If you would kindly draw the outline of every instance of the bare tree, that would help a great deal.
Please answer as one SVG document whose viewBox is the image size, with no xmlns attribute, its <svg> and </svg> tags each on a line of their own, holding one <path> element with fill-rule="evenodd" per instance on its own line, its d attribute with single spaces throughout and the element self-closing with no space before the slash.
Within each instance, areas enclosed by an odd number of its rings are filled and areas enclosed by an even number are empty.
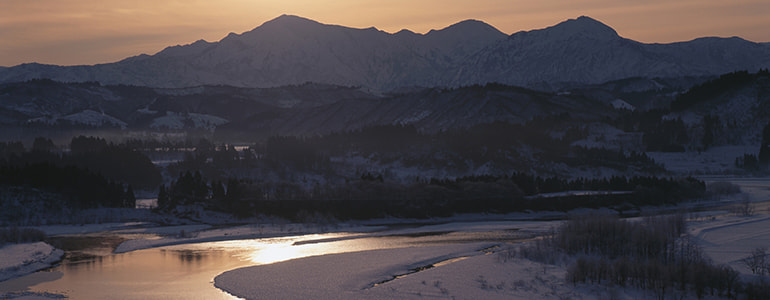
<svg viewBox="0 0 770 300">
<path fill-rule="evenodd" d="M 753 250 L 750 255 L 742 260 L 742 261 L 752 272 L 754 274 L 764 275 L 768 270 L 767 262 L 765 261 L 767 248 L 762 247 L 758 247 Z"/>
<path fill-rule="evenodd" d="M 749 197 L 745 197 L 745 198 L 740 201 L 742 202 L 739 202 L 739 213 L 744 216 L 752 216 L 754 213 L 755 208 L 753 203 L 747 198 Z"/>
</svg>

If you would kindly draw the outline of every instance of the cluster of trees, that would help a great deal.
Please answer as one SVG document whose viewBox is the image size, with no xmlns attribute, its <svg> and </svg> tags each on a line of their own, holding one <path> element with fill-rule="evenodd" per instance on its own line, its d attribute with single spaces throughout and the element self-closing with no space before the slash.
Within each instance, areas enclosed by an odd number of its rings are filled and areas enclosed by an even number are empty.
<svg viewBox="0 0 770 300">
<path fill-rule="evenodd" d="M 565 161 L 568 165 L 577 166 L 583 166 L 588 165 L 596 167 L 606 167 L 618 170 L 625 171 L 630 167 L 636 167 L 640 170 L 649 173 L 661 173 L 665 171 L 664 167 L 658 163 L 644 152 L 631 151 L 627 153 L 622 149 L 617 150 L 613 150 L 602 148 L 593 148 L 573 147 L 573 153 L 574 157 Z"/>
<path fill-rule="evenodd" d="M 403 166 L 431 169 L 440 168 L 467 171 L 480 165 L 490 163 L 501 170 L 510 169 L 530 168 L 528 154 L 519 153 L 522 146 L 533 147 L 534 155 L 545 161 L 563 162 L 573 167 L 588 166 L 601 166 L 626 171 L 631 168 L 654 174 L 663 171 L 662 167 L 643 153 L 619 150 L 593 149 L 570 146 L 573 142 L 586 137 L 587 129 L 578 122 L 573 122 L 568 113 L 554 116 L 536 118 L 524 124 L 515 124 L 500 122 L 476 125 L 469 128 L 448 130 L 433 134 L 421 133 L 413 125 L 379 125 L 346 132 L 310 137 L 274 136 L 239 151 L 228 145 L 214 145 L 206 141 L 195 147 L 195 151 L 186 153 L 184 161 L 172 167 L 172 173 L 201 170 L 208 170 L 203 174 L 214 175 L 207 169 L 239 168 L 264 169 L 288 173 L 292 171 L 310 171 L 327 175 L 333 173 L 333 164 L 330 158 L 356 155 L 385 164 L 397 161 Z"/>
<path fill-rule="evenodd" d="M 643 132 L 642 145 L 646 151 L 667 152 L 685 152 L 688 148 L 696 148 L 700 150 L 705 150 L 721 142 L 726 141 L 725 130 L 726 124 L 716 115 L 704 115 L 701 121 L 699 129 L 688 128 L 681 117 L 669 118 L 670 110 L 658 109 L 640 112 L 636 111 L 628 113 L 614 121 L 614 125 L 628 132 Z"/>
<path fill-rule="evenodd" d="M 645 123 L 641 130 L 643 133 L 643 143 L 647 151 L 676 152 L 685 152 L 686 150 L 685 146 L 690 142 L 686 126 L 681 118 L 667 120 L 661 117 L 658 122 L 649 122 Z"/>
<path fill-rule="evenodd" d="M 25 243 L 42 241 L 46 239 L 46 234 L 42 231 L 37 229 L 31 228 L 22 228 L 15 226 L 9 226 L 0 228 L 0 247 L 8 243 Z"/>
<path fill-rule="evenodd" d="M 158 186 L 162 179 L 158 169 L 147 156 L 140 152 L 121 144 L 107 143 L 104 139 L 100 138 L 79 136 L 72 139 L 70 146 L 70 155 L 61 154 L 61 161 L 58 165 L 73 165 L 91 170 L 99 173 L 112 180 L 127 183 L 137 187 L 148 188 L 153 188 Z"/>
<path fill-rule="evenodd" d="M 0 185 L 19 186 L 36 188 L 59 194 L 63 196 L 61 200 L 65 202 L 66 207 L 82 209 L 101 207 L 124 207 L 131 208 L 135 207 L 136 201 L 131 185 L 126 186 L 116 181 L 112 181 L 101 175 L 75 166 L 58 166 L 54 164 L 42 162 L 19 165 L 0 164 Z M 58 203 L 51 203 L 51 205 L 58 205 Z"/>
<path fill-rule="evenodd" d="M 0 143 L 0 184 L 9 186 L 30 187 L 61 195 L 60 200 L 46 198 L 41 200 L 63 202 L 64 207 L 79 209 L 102 207 L 115 207 L 134 208 L 136 201 L 133 187 L 157 187 L 161 180 L 160 172 L 145 155 L 121 145 L 109 144 L 103 139 L 99 138 L 79 136 L 72 139 L 69 152 L 60 151 L 49 138 L 35 138 L 30 151 L 26 150 L 21 142 Z M 62 203 L 50 203 L 50 205 L 62 205 Z"/>
<path fill-rule="evenodd" d="M 682 111 L 688 108 L 701 103 L 706 99 L 710 99 L 711 96 L 722 93 L 726 91 L 739 88 L 751 83 L 758 78 L 765 77 L 770 77 L 770 72 L 766 69 L 761 69 L 756 73 L 752 74 L 747 71 L 738 71 L 721 75 L 720 77 L 695 86 L 691 88 L 686 92 L 678 96 L 671 104 L 671 110 L 677 112 Z"/>
<path fill-rule="evenodd" d="M 432 178 L 411 183 L 397 183 L 383 180 L 381 174 L 364 173 L 359 180 L 350 180 L 344 184 L 317 184 L 310 188 L 291 182 L 257 182 L 249 180 L 208 180 L 199 171 L 182 173 L 168 188 L 161 186 L 158 197 L 159 208 L 165 210 L 172 209 L 178 205 L 198 203 L 214 209 L 245 216 L 260 214 L 275 215 L 292 218 L 303 211 L 313 211 L 329 215 L 339 219 L 362 219 L 389 216 L 423 218 L 473 212 L 505 212 L 531 210 L 543 210 L 566 211 L 581 207 L 609 207 L 627 205 L 656 205 L 679 202 L 703 195 L 706 184 L 693 178 L 677 179 L 650 177 L 615 177 L 600 179 L 582 179 L 567 180 L 556 177 L 544 178 L 516 172 L 510 176 L 470 176 L 453 179 L 440 179 Z M 629 193 L 607 193 L 538 197 L 537 194 L 584 190 L 595 191 L 624 191 Z"/>
<path fill-rule="evenodd" d="M 514 182 L 526 195 L 530 196 L 545 193 L 554 193 L 568 191 L 631 191 L 642 195 L 637 195 L 638 205 L 650 205 L 671 204 L 703 196 L 706 187 L 704 182 L 691 177 L 683 178 L 664 178 L 652 176 L 636 176 L 632 177 L 614 176 L 607 178 L 580 178 L 569 180 L 557 177 L 544 178 L 523 173 L 515 173 L 510 177 Z M 655 193 L 655 197 L 646 197 L 651 193 Z"/>
<path fill-rule="evenodd" d="M 770 262 L 767 258 L 767 248 L 761 247 L 753 249 L 749 256 L 741 260 L 751 271 L 754 274 L 763 275 L 770 274 Z"/>
<path fill-rule="evenodd" d="M 34 141 L 31 148 L 28 152 L 21 142 L 0 143 L 0 164 L 9 166 L 22 167 L 29 164 L 50 164 L 61 167 L 73 166 L 103 175 L 110 180 L 144 188 L 155 188 L 160 184 L 161 180 L 160 172 L 148 157 L 140 152 L 120 144 L 107 143 L 103 138 L 78 136 L 71 139 L 70 152 L 58 151 L 51 139 L 37 137 Z"/>
<path fill-rule="evenodd" d="M 0 142 L 0 158 L 7 160 L 7 159 L 11 157 L 20 155 L 26 151 L 25 147 L 23 143 L 19 141 L 13 142 Z"/>
<path fill-rule="evenodd" d="M 743 294 L 749 299 L 765 299 L 770 295 L 767 291 L 767 284 L 742 282 L 738 272 L 726 265 L 714 265 L 703 253 L 697 243 L 686 235 L 684 216 L 680 214 L 672 216 L 648 217 L 641 221 L 628 221 L 609 215 L 586 215 L 576 217 L 562 224 L 552 235 L 521 252 L 525 255 L 541 258 L 563 252 L 573 259 L 567 270 L 567 280 L 573 283 L 594 283 L 630 286 L 653 291 L 658 299 L 663 299 L 668 295 L 676 293 L 683 294 L 693 293 L 700 299 L 708 295 L 726 297 L 734 299 Z"/>
<path fill-rule="evenodd" d="M 207 204 L 209 208 L 238 214 L 240 207 L 236 207 L 237 202 L 241 199 L 242 193 L 240 186 L 240 180 L 230 178 L 226 182 L 213 180 L 209 184 L 198 171 L 194 173 L 188 171 L 182 174 L 167 187 L 164 185 L 159 186 L 158 203 L 158 210 L 167 211 L 172 209 L 179 205 L 187 205 L 197 203 Z"/>
<path fill-rule="evenodd" d="M 750 172 L 755 172 L 767 170 L 770 166 L 770 122 L 763 128 L 760 148 L 757 155 L 751 154 L 745 154 L 736 158 L 735 162 L 735 166 Z"/>
</svg>

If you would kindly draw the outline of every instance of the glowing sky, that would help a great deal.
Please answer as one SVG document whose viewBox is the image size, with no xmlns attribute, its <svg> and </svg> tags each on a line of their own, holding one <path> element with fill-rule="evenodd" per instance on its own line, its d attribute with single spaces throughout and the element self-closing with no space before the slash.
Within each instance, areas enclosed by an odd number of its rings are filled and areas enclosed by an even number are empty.
<svg viewBox="0 0 770 300">
<path fill-rule="evenodd" d="M 614 28 L 621 36 L 644 42 L 668 42 L 689 40 L 703 36 L 738 36 L 757 42 L 770 42 L 770 0 L 646 0 L 642 1 L 626 0 L 318 0 L 6 0 L 0 0 L 0 66 L 11 66 L 27 62 L 67 65 L 105 63 L 144 53 L 153 54 L 168 46 L 191 43 L 199 39 L 216 42 L 231 32 L 242 33 L 283 14 L 297 15 L 328 24 L 335 24 L 357 28 L 375 27 L 388 32 L 395 32 L 405 28 L 422 34 L 431 29 L 439 29 L 466 19 L 482 20 L 508 34 L 550 26 L 564 20 L 584 15 L 592 17 Z"/>
</svg>

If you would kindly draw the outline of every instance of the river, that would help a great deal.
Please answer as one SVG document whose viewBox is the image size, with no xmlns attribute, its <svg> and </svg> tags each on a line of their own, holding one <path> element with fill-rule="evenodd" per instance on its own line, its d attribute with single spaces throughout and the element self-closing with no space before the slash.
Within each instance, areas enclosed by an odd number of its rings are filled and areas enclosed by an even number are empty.
<svg viewBox="0 0 770 300">
<path fill-rule="evenodd" d="M 238 299 L 212 286 L 213 279 L 222 272 L 242 267 L 271 263 L 309 256 L 348 252 L 441 244 L 486 241 L 515 242 L 523 237 L 512 230 L 499 230 L 484 232 L 439 232 L 402 235 L 369 236 L 358 233 L 335 233 L 189 244 L 142 250 L 119 254 L 91 255 L 73 255 L 69 253 L 59 266 L 22 277 L 0 283 L 0 293 L 24 291 L 39 294 L 47 293 L 66 296 L 73 299 Z"/>
</svg>

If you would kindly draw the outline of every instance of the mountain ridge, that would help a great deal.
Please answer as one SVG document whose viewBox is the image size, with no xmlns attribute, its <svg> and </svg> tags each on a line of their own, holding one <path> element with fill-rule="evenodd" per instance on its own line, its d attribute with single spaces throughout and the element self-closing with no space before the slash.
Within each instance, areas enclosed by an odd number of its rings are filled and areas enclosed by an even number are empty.
<svg viewBox="0 0 770 300">
<path fill-rule="evenodd" d="M 244 87 L 271 87 L 311 82 L 349 86 L 360 86 L 382 91 L 411 86 L 459 86 L 495 82 L 553 91 L 568 83 L 592 84 L 631 77 L 665 77 L 717 75 L 738 70 L 755 71 L 770 65 L 770 43 L 757 43 L 734 37 L 726 38 L 705 37 L 689 41 L 664 44 L 647 44 L 623 38 L 614 29 L 595 19 L 585 16 L 567 20 L 549 27 L 506 35 L 483 21 L 469 19 L 423 34 L 406 30 L 390 33 L 372 27 L 361 29 L 325 24 L 299 16 L 282 15 L 242 34 L 231 33 L 217 42 L 199 40 L 191 44 L 168 47 L 153 55 L 138 55 L 113 63 L 85 66 L 64 67 L 52 65 L 28 64 L 0 69 L 0 82 L 21 81 L 38 78 L 47 78 L 65 82 L 96 81 L 106 84 L 124 84 L 168 88 L 204 85 L 230 85 Z"/>
</svg>

